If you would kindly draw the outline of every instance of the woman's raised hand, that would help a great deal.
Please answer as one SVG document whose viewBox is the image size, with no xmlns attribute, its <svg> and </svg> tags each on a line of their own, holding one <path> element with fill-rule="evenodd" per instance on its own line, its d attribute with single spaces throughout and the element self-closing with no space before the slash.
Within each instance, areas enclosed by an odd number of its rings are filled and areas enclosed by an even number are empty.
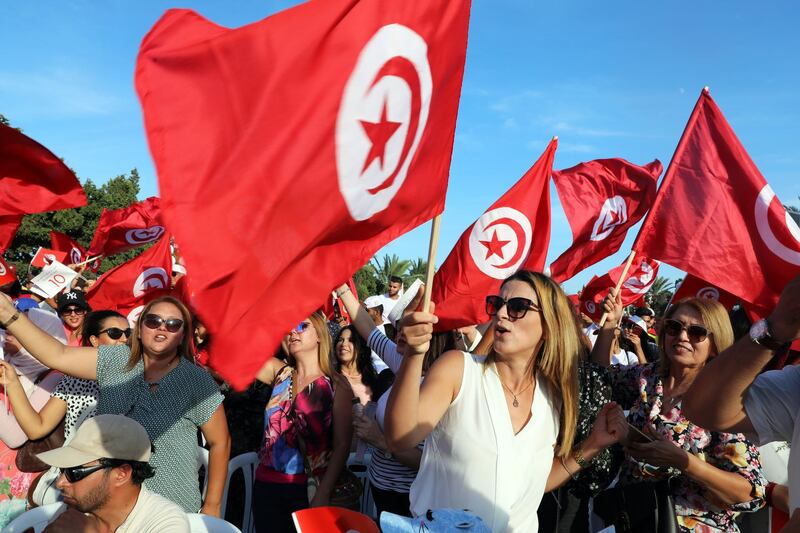
<svg viewBox="0 0 800 533">
<path fill-rule="evenodd" d="M 19 381 L 19 378 L 17 374 L 14 366 L 4 360 L 0 360 L 0 385 L 8 386 Z"/>
<path fill-rule="evenodd" d="M 615 327 L 619 322 L 623 313 L 623 307 L 621 299 L 621 295 L 617 292 L 615 288 L 610 288 L 609 293 L 603 301 L 603 310 L 607 317 L 603 327 Z"/>
<path fill-rule="evenodd" d="M 438 318 L 433 314 L 435 306 L 431 301 L 429 312 L 423 312 L 416 309 L 421 308 L 426 288 L 421 286 L 416 296 L 407 307 L 403 317 L 399 325 L 399 330 L 402 342 L 405 347 L 404 353 L 408 356 L 419 355 L 425 354 L 430 346 L 433 330 L 433 325 L 438 322 Z"/>
</svg>

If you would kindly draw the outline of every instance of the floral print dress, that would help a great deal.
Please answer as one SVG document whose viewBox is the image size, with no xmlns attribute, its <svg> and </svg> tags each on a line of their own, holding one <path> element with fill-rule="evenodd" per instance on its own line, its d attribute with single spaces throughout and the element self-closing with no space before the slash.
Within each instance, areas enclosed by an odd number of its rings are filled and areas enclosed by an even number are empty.
<svg viewBox="0 0 800 533">
<path fill-rule="evenodd" d="M 713 503 L 714 498 L 704 487 L 676 469 L 670 468 L 656 468 L 641 463 L 629 456 L 625 458 L 620 473 L 619 484 L 624 485 L 650 480 L 654 481 L 674 476 L 673 495 L 679 527 L 685 532 L 702 533 L 716 531 L 740 531 L 733 520 L 740 512 L 754 512 L 764 506 L 765 489 L 767 482 L 762 473 L 758 448 L 741 434 L 721 433 L 706 430 L 694 424 L 682 415 L 680 402 L 668 412 L 662 412 L 663 396 L 663 386 L 657 363 L 627 367 L 613 366 L 609 368 L 613 384 L 614 398 L 624 409 L 629 409 L 628 422 L 642 430 L 649 421 L 660 434 L 684 450 L 720 469 L 739 474 L 751 484 L 751 500 L 724 508 Z"/>
</svg>

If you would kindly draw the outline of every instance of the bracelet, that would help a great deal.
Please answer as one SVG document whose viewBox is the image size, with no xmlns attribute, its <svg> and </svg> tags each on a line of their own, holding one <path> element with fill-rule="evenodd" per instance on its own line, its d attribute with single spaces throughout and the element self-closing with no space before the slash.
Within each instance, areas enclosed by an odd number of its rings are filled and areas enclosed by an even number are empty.
<svg viewBox="0 0 800 533">
<path fill-rule="evenodd" d="M 351 291 L 350 290 L 349 286 L 345 286 L 345 288 L 341 290 L 336 290 L 336 296 L 339 297 L 340 297 L 347 292 Z"/>
<path fill-rule="evenodd" d="M 0 327 L 4 328 L 2 329 L 7 329 L 10 325 L 18 319 L 20 315 L 20 313 L 17 309 L 15 312 L 9 319 L 6 323 L 0 323 Z"/>
<path fill-rule="evenodd" d="M 563 456 L 561 456 L 560 459 L 561 465 L 573 480 L 577 480 L 578 478 L 577 474 L 571 472 L 567 466 Z"/>
<path fill-rule="evenodd" d="M 583 469 L 588 468 L 588 463 L 583 456 L 581 449 L 577 448 L 572 451 L 572 456 L 576 463 Z"/>
<path fill-rule="evenodd" d="M 773 492 L 777 484 L 773 482 L 769 482 L 765 489 L 765 501 L 767 506 L 773 507 L 772 496 L 773 496 Z"/>
</svg>

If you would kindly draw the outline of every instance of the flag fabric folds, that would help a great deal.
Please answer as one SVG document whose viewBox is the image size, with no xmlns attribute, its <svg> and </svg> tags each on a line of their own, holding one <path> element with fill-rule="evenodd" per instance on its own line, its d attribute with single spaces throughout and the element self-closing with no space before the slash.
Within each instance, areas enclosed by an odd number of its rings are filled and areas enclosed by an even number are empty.
<svg viewBox="0 0 800 533">
<path fill-rule="evenodd" d="M 0 253 L 5 252 L 11 245 L 22 221 L 22 215 L 0 215 Z"/>
<path fill-rule="evenodd" d="M 642 256 L 636 256 L 633 261 L 629 270 L 620 288 L 620 294 L 623 306 L 632 305 L 643 299 L 645 294 L 649 291 L 656 279 L 659 267 L 659 262 Z M 580 311 L 589 316 L 598 322 L 602 316 L 603 312 L 602 301 L 617 284 L 623 272 L 625 264 L 624 263 L 602 276 L 594 276 L 582 290 L 580 294 Z"/>
<path fill-rule="evenodd" d="M 675 303 L 682 299 L 693 297 L 712 300 L 720 302 L 729 312 L 739 299 L 731 294 L 721 289 L 714 284 L 692 275 L 686 275 L 672 296 L 671 303 Z"/>
<path fill-rule="evenodd" d="M 171 293 L 172 279 L 171 275 L 172 259 L 169 242 L 169 236 L 165 235 L 159 241 L 136 257 L 104 273 L 86 293 L 86 298 L 92 309 L 109 309 L 118 311 L 134 323 L 141 309 L 150 299 Z"/>
<path fill-rule="evenodd" d="M 618 251 L 623 243 L 628 230 L 640 220 L 652 205 L 655 198 L 657 181 L 663 168 L 658 159 L 644 166 L 634 165 L 621 158 L 596 160 L 579 164 L 568 169 L 553 172 L 553 180 L 573 234 L 573 244 L 550 265 L 550 276 L 558 282 L 568 280 L 581 271 Z"/>
<path fill-rule="evenodd" d="M 55 155 L 42 145 L 13 128 L 0 123 L 0 216 L 30 214 L 85 206 L 88 203 L 83 189 L 74 173 Z"/>
<path fill-rule="evenodd" d="M 465 58 L 469 11 L 469 0 L 414 2 L 332 0 L 305 3 L 239 29 L 221 28 L 189 10 L 169 10 L 156 24 L 142 42 L 136 68 L 136 86 L 143 109 L 146 133 L 158 173 L 164 220 L 177 242 L 191 275 L 196 309 L 212 334 L 211 365 L 236 388 L 247 386 L 290 328 L 322 305 L 334 287 L 346 280 L 384 244 L 440 213 L 443 209 Z"/>
<path fill-rule="evenodd" d="M 151 197 L 141 202 L 135 203 L 125 208 L 112 210 L 103 209 L 88 253 L 88 257 L 94 257 L 99 255 L 106 256 L 124 252 L 142 245 L 157 241 L 165 232 L 160 213 L 160 201 L 158 197 Z"/>
<path fill-rule="evenodd" d="M 649 257 L 653 257 L 700 278 L 714 280 L 717 287 L 759 307 L 770 309 L 774 307 L 783 287 L 800 272 L 800 229 L 789 215 L 753 162 L 708 92 L 704 89 L 698 100 L 658 192 L 654 205 L 641 228 L 633 249 Z"/>
<path fill-rule="evenodd" d="M 437 331 L 445 331 L 467 325 L 486 322 L 485 296 L 498 293 L 502 281 L 519 269 L 542 270 L 546 259 L 550 233 L 550 209 L 549 182 L 558 139 L 553 139 L 538 160 L 514 186 L 488 208 L 462 235 L 434 277 L 431 297 L 435 304 L 439 321 L 436 326 Z"/>
</svg>

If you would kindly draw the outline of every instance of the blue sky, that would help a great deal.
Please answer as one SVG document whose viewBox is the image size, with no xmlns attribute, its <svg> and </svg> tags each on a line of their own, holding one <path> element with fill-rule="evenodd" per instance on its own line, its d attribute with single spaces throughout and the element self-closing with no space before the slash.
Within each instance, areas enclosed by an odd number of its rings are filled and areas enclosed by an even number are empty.
<svg viewBox="0 0 800 533">
<path fill-rule="evenodd" d="M 601 157 L 622 157 L 641 164 L 658 157 L 666 167 L 700 90 L 705 84 L 783 203 L 800 204 L 800 69 L 799 9 L 790 1 L 759 3 L 739 1 L 685 2 L 551 2 L 476 0 L 473 4 L 467 60 L 446 210 L 443 216 L 439 265 L 465 228 L 529 168 L 554 134 L 559 136 L 556 169 Z M 157 194 L 156 178 L 144 137 L 140 110 L 133 86 L 133 69 L 140 40 L 166 8 L 190 7 L 219 24 L 234 27 L 257 20 L 298 2 L 139 2 L 73 0 L 29 2 L 9 0 L 0 3 L 0 112 L 67 161 L 81 177 L 101 183 L 136 166 L 142 177 L 142 197 Z M 394 241 L 382 251 L 410 258 L 427 255 L 428 224 Z M 553 189 L 553 224 L 549 260 L 558 256 L 571 243 L 571 234 Z M 626 249 L 566 283 L 567 291 L 577 290 L 595 273 L 600 274 L 623 261 Z M 681 273 L 665 267 L 661 273 L 675 279 Z"/>
</svg>

